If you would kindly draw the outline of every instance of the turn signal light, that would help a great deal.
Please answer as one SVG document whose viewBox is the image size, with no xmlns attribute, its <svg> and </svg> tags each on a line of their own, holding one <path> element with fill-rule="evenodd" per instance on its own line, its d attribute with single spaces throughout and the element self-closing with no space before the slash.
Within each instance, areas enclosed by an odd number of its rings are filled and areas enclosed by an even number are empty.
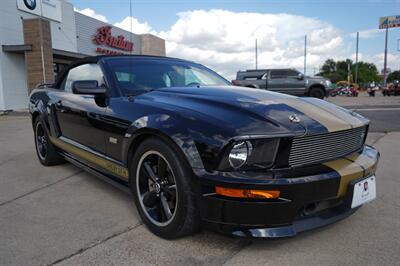
<svg viewBox="0 0 400 266">
<path fill-rule="evenodd" d="M 218 187 L 217 185 L 216 190 L 216 194 L 223 196 L 238 198 L 248 198 L 267 199 L 271 199 L 278 198 L 280 194 L 280 191 L 270 190 L 263 190 L 243 189 L 238 189 L 230 188 Z"/>
</svg>

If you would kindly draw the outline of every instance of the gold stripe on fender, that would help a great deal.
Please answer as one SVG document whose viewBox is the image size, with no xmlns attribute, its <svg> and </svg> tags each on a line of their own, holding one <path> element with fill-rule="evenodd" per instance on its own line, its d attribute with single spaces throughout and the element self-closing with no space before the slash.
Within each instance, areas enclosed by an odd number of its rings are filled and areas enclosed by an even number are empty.
<svg viewBox="0 0 400 266">
<path fill-rule="evenodd" d="M 369 157 L 368 156 L 364 154 L 355 153 L 345 157 L 348 159 L 358 164 L 363 168 L 365 172 L 364 175 L 367 176 L 374 173 L 376 169 L 377 165 L 377 160 Z"/>
<path fill-rule="evenodd" d="M 323 109 L 315 105 L 297 100 L 286 99 L 284 101 L 287 105 L 296 109 L 322 125 L 330 132 L 350 129 L 353 127 L 348 123 L 342 119 Z"/>
<path fill-rule="evenodd" d="M 129 174 L 128 169 L 102 157 L 77 147 L 58 138 L 50 137 L 51 142 L 56 146 L 61 149 L 65 151 L 75 155 L 85 160 L 113 173 L 126 180 L 128 180 Z"/>
<path fill-rule="evenodd" d="M 341 175 L 339 187 L 337 194 L 337 197 L 341 197 L 346 195 L 349 183 L 353 180 L 363 177 L 364 173 L 364 169 L 357 163 L 355 163 L 349 160 L 342 158 L 343 159 L 339 159 L 325 163 L 324 164 L 339 173 L 340 177 Z"/>
</svg>

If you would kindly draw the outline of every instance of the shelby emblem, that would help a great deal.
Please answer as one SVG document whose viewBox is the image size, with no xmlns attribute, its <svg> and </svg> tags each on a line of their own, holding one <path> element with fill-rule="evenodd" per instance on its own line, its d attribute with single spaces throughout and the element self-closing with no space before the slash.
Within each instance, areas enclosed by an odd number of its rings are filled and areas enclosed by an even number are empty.
<svg viewBox="0 0 400 266">
<path fill-rule="evenodd" d="M 301 121 L 299 117 L 295 114 L 293 114 L 289 116 L 289 118 L 290 122 L 297 123 L 299 123 Z"/>
</svg>

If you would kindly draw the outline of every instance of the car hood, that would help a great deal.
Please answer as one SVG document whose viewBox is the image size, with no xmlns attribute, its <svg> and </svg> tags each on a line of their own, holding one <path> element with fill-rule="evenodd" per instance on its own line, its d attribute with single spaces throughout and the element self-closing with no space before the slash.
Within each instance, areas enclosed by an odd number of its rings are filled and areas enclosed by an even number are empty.
<svg viewBox="0 0 400 266">
<path fill-rule="evenodd" d="M 365 125 L 369 121 L 361 116 L 343 108 L 315 98 L 301 98 L 268 91 L 232 86 L 219 86 L 217 87 L 180 87 L 162 88 L 146 94 L 146 98 L 150 97 L 152 102 L 159 104 L 173 105 L 175 110 L 180 110 L 184 113 L 200 114 L 206 120 L 225 129 L 235 130 L 237 135 L 294 134 L 294 135 L 315 134 L 344 130 Z"/>
</svg>

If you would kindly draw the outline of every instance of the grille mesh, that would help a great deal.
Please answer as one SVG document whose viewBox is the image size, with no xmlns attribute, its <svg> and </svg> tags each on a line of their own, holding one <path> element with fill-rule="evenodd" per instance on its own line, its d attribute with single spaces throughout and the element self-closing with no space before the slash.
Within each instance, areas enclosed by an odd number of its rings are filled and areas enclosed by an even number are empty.
<svg viewBox="0 0 400 266">
<path fill-rule="evenodd" d="M 289 157 L 289 166 L 297 166 L 316 163 L 317 162 L 327 161 L 338 158 L 342 156 L 347 155 L 361 148 L 363 144 L 365 133 L 365 126 L 353 129 L 322 134 L 300 137 L 296 137 L 293 139 L 292 146 Z"/>
</svg>

